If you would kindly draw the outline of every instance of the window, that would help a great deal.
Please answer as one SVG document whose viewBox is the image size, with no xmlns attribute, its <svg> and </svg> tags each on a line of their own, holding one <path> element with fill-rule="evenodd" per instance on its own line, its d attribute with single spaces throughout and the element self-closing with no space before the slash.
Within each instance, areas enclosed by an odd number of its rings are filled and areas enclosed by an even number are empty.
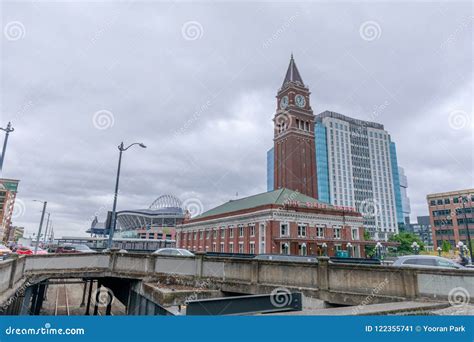
<svg viewBox="0 0 474 342">
<path fill-rule="evenodd" d="M 253 225 L 251 226 L 250 227 L 250 236 L 254 237 L 255 235 L 255 226 Z"/>
<path fill-rule="evenodd" d="M 204 232 L 202 229 L 199 233 L 200 240 L 201 238 L 202 240 L 204 236 Z"/>
<path fill-rule="evenodd" d="M 359 234 L 358 229 L 352 229 L 351 233 L 352 239 L 353 240 L 358 240 L 359 238 Z"/>
<path fill-rule="evenodd" d="M 213 243 L 212 247 L 212 251 L 214 252 L 218 251 L 216 249 L 216 243 Z"/>
<path fill-rule="evenodd" d="M 450 204 L 450 200 L 451 199 L 448 198 L 444 199 L 444 204 Z"/>
<path fill-rule="evenodd" d="M 206 233 L 206 239 L 209 239 L 211 234 L 210 230 L 207 230 Z"/>
<path fill-rule="evenodd" d="M 334 228 L 333 231 L 333 238 L 338 239 L 342 238 L 341 237 L 341 228 Z"/>
<path fill-rule="evenodd" d="M 220 252 L 222 252 L 223 254 L 224 250 L 224 243 L 220 243 Z"/>
<path fill-rule="evenodd" d="M 221 228 L 221 238 L 225 238 L 225 228 Z"/>
<path fill-rule="evenodd" d="M 234 253 L 234 246 L 232 242 L 229 244 L 229 253 Z"/>
<path fill-rule="evenodd" d="M 299 224 L 298 227 L 298 237 L 306 237 L 306 226 L 302 224 Z"/>
<path fill-rule="evenodd" d="M 251 254 L 255 254 L 255 244 L 254 242 L 250 242 L 249 249 L 249 253 Z"/>
<path fill-rule="evenodd" d="M 214 229 L 213 232 L 213 238 L 216 239 L 217 237 L 217 229 Z"/>
<path fill-rule="evenodd" d="M 324 227 L 317 227 L 317 237 L 320 238 L 324 238 Z"/>
<path fill-rule="evenodd" d="M 239 253 L 244 253 L 244 247 L 243 242 L 239 242 Z"/>
<path fill-rule="evenodd" d="M 282 223 L 280 226 L 280 236 L 287 236 L 289 235 L 289 231 L 288 224 L 286 223 Z"/>
<path fill-rule="evenodd" d="M 302 243 L 304 244 L 299 245 L 299 254 L 302 256 L 306 256 L 307 254 L 307 248 L 306 243 Z"/>
<path fill-rule="evenodd" d="M 459 203 L 459 198 L 457 197 L 453 197 L 453 203 Z M 433 202 L 435 201 L 430 201 Z M 435 204 L 430 204 L 433 205 Z"/>
<path fill-rule="evenodd" d="M 239 228 L 239 237 L 243 237 L 244 235 L 244 228 L 245 227 L 241 226 Z"/>
<path fill-rule="evenodd" d="M 229 229 L 229 237 L 232 238 L 234 237 L 234 230 L 231 226 Z"/>
</svg>

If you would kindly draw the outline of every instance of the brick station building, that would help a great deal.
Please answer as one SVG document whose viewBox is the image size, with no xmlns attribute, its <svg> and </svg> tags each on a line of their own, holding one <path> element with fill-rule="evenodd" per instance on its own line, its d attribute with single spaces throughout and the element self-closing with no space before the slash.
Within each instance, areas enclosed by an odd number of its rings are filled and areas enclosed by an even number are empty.
<svg viewBox="0 0 474 342">
<path fill-rule="evenodd" d="M 176 227 L 177 231 L 177 246 L 194 251 L 232 253 L 265 254 L 318 255 L 324 255 L 323 243 L 327 244 L 326 251 L 329 256 L 334 256 L 337 250 L 346 250 L 350 248 L 352 257 L 364 257 L 363 222 L 361 215 L 352 208 L 339 207 L 323 203 L 313 198 L 292 190 L 282 188 L 277 190 L 259 194 L 236 200 L 232 200 L 208 211 L 194 218 L 188 219 Z"/>
</svg>

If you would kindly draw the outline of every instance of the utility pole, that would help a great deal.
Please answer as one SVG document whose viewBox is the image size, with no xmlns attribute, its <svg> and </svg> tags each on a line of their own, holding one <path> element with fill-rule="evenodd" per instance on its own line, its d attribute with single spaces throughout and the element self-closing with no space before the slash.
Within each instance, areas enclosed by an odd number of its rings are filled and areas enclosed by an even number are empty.
<svg viewBox="0 0 474 342">
<path fill-rule="evenodd" d="M 35 249 L 34 250 L 34 254 L 36 254 L 39 246 L 39 244 L 42 228 L 43 223 L 46 210 L 47 205 L 47 201 L 44 201 L 43 203 L 43 207 L 40 224 L 39 227 L 37 236 L 36 241 Z"/>
<path fill-rule="evenodd" d="M 9 134 L 14 131 L 14 129 L 9 121 L 6 128 L 0 128 L 0 130 L 2 130 L 6 132 L 1 156 L 0 157 L 0 173 L 2 172 L 3 164 L 6 151 L 7 144 L 8 140 Z"/>
</svg>

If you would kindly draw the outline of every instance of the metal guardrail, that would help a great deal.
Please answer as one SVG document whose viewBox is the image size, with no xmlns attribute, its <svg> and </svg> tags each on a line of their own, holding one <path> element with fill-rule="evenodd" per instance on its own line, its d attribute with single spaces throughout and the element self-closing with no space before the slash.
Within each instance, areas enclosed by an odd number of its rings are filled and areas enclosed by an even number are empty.
<svg viewBox="0 0 474 342">
<path fill-rule="evenodd" d="M 243 315 L 263 313 L 285 312 L 292 311 L 302 311 L 302 294 L 299 292 L 290 293 L 291 292 L 277 292 L 269 294 L 257 295 L 238 296 L 188 301 L 187 303 L 186 314 L 191 316 L 200 315 Z"/>
</svg>

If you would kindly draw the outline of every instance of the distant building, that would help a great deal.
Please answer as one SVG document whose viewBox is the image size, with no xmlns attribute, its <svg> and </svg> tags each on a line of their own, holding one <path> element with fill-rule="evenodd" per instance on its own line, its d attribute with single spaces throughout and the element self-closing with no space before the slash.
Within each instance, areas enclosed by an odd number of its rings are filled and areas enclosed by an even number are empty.
<svg viewBox="0 0 474 342">
<path fill-rule="evenodd" d="M 430 247 L 428 246 L 433 246 L 432 232 L 430 220 L 430 216 L 417 216 L 417 223 L 407 223 L 405 226 L 405 231 L 412 233 L 418 236 L 425 246 Z"/>
<path fill-rule="evenodd" d="M 25 228 L 24 227 L 14 226 L 10 228 L 9 234 L 7 240 L 10 241 L 17 241 L 24 236 L 24 232 Z"/>
<path fill-rule="evenodd" d="M 407 217 L 409 221 L 411 211 L 410 200 L 407 194 L 408 185 L 408 181 L 403 168 L 402 167 L 398 167 L 399 178 L 400 182 L 400 187 L 401 201 L 403 217 L 405 222 L 406 222 Z"/>
<path fill-rule="evenodd" d="M 285 188 L 230 201 L 208 211 L 197 217 L 186 220 L 177 226 L 177 246 L 194 251 L 207 251 L 228 253 L 267 254 L 315 255 L 322 255 L 325 250 L 325 243 L 328 255 L 333 256 L 337 251 L 350 249 L 352 257 L 364 257 L 363 221 L 360 214 L 352 210 L 327 204 L 305 195 Z"/>
<path fill-rule="evenodd" d="M 432 229 L 432 236 L 434 248 L 442 247 L 443 241 L 447 241 L 453 250 L 460 240 L 467 245 L 467 231 L 466 226 L 467 224 L 472 242 L 474 239 L 474 189 L 467 189 L 465 190 L 454 191 L 448 192 L 431 194 L 427 195 L 427 199 L 430 216 L 430 222 Z M 463 209 L 463 200 L 464 204 L 465 209 Z"/>
<path fill-rule="evenodd" d="M 183 221 L 185 214 L 181 201 L 176 197 L 169 195 L 162 195 L 155 200 L 148 209 L 138 209 L 122 210 L 117 212 L 117 219 L 116 230 L 114 234 L 115 238 L 130 238 L 175 240 L 175 226 Z M 106 222 L 99 222 L 96 217 L 91 225 L 91 227 L 87 232 L 92 235 L 99 236 L 108 235 L 109 228 L 111 224 L 111 212 L 109 212 Z"/>
<path fill-rule="evenodd" d="M 12 225 L 12 218 L 15 202 L 19 181 L 19 180 L 10 179 L 6 179 L 0 178 L 0 236 L 1 240 L 6 242 L 10 236 L 10 232 Z"/>
</svg>

